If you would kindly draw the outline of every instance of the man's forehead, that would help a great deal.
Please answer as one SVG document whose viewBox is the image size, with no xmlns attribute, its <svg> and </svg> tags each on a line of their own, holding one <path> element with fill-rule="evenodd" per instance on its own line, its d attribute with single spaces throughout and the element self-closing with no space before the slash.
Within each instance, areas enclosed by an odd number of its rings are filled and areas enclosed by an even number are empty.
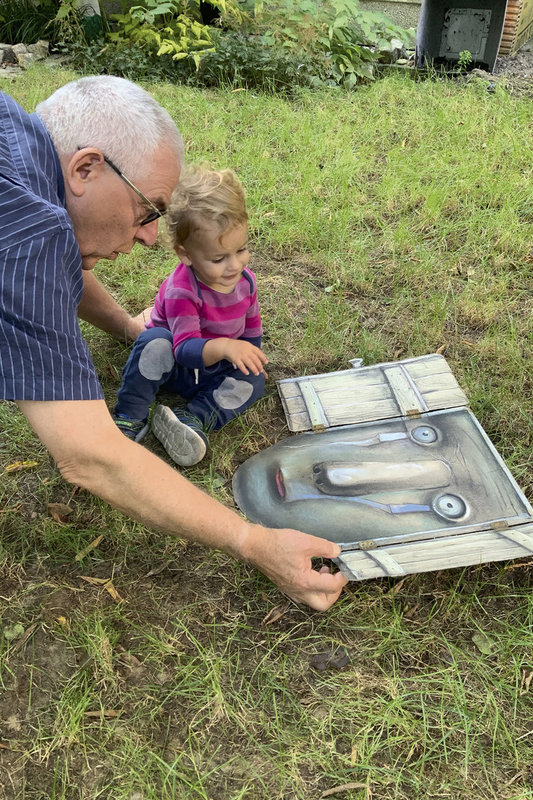
<svg viewBox="0 0 533 800">
<path fill-rule="evenodd" d="M 180 164 L 178 155 L 173 149 L 163 145 L 155 151 L 152 155 L 147 169 L 143 170 L 144 176 L 140 180 L 147 188 L 150 192 L 150 199 L 157 204 L 158 201 L 162 202 L 165 206 L 168 205 L 172 192 L 179 181 L 180 171 Z"/>
</svg>

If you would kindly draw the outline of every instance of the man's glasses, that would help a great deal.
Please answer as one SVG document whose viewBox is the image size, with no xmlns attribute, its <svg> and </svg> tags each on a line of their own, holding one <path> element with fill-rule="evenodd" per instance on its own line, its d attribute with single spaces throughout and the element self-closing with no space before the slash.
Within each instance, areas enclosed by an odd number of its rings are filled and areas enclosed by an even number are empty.
<svg viewBox="0 0 533 800">
<path fill-rule="evenodd" d="M 162 217 L 166 212 L 157 208 L 123 173 L 105 154 L 103 157 L 106 164 L 112 168 L 119 176 L 141 199 L 152 211 L 141 221 L 140 225 L 143 226 L 147 225 Z"/>
<path fill-rule="evenodd" d="M 166 210 L 161 210 L 140 191 L 107 156 L 103 155 L 105 163 L 113 169 L 113 170 L 141 199 L 152 211 L 141 221 L 140 225 L 143 226 L 147 225 L 162 217 L 166 212 Z M 83 149 L 83 146 L 78 146 L 78 150 Z"/>
</svg>

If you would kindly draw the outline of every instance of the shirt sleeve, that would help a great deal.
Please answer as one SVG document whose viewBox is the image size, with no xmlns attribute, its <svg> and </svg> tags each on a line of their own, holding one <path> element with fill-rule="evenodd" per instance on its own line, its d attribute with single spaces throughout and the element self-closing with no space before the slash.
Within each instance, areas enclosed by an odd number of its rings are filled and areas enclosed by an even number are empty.
<svg viewBox="0 0 533 800">
<path fill-rule="evenodd" d="M 167 287 L 162 314 L 166 317 L 166 322 L 173 336 L 173 350 L 175 359 L 177 363 L 189 368 L 199 368 L 203 367 L 202 351 L 207 339 L 202 336 L 201 328 L 199 300 L 193 293 L 183 289 L 173 292 Z"/>
<path fill-rule="evenodd" d="M 71 230 L 57 230 L 49 235 L 30 237 L 0 251 L 0 385 L 3 398 L 7 400 L 75 400 L 101 399 L 103 395 L 88 349 L 80 330 L 77 315 L 77 309 L 83 289 L 79 249 Z"/>
</svg>

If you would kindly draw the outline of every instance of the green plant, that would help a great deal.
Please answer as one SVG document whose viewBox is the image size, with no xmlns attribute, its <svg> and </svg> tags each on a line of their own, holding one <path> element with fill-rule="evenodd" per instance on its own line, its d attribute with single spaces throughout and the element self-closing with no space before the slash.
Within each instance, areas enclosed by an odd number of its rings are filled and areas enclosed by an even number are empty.
<svg viewBox="0 0 533 800">
<path fill-rule="evenodd" d="M 39 2 L 35 0 L 0 0 L 0 41 L 10 44 L 24 43 L 29 44 L 33 43 L 40 39 L 54 38 L 54 22 L 58 8 L 58 3 L 53 0 L 43 0 Z"/>
<path fill-rule="evenodd" d="M 117 75 L 134 80 L 163 80 L 202 87 L 230 86 L 289 94 L 298 87 L 304 86 L 313 87 L 335 85 L 333 78 L 326 69 L 321 73 L 317 59 L 289 52 L 281 47 L 266 44 L 262 36 L 247 35 L 231 31 L 213 30 L 212 34 L 214 50 L 203 55 L 197 70 L 193 60 L 186 58 L 175 61 L 169 54 L 159 56 L 154 52 L 125 41 L 116 45 L 102 38 L 87 45 L 76 43 L 69 48 L 71 67 L 88 73 Z"/>
<path fill-rule="evenodd" d="M 255 23 L 259 31 L 263 32 L 266 42 L 275 43 L 290 51 L 310 55 L 329 70 L 334 81 L 352 89 L 359 81 L 373 79 L 373 65 L 379 58 L 378 51 L 395 36 L 407 44 L 411 37 L 408 32 L 396 26 L 384 15 L 362 10 L 357 0 L 327 0 L 323 2 L 316 0 L 280 0 L 266 5 L 255 3 L 253 11 Z"/>
<path fill-rule="evenodd" d="M 187 58 L 192 59 L 197 68 L 202 55 L 213 50 L 210 27 L 200 22 L 199 9 L 199 2 L 191 4 L 184 0 L 145 0 L 144 4 L 133 6 L 123 13 L 110 17 L 115 21 L 117 29 L 109 34 L 109 38 L 116 43 L 131 41 L 160 56 L 169 55 L 176 61 Z M 214 4 L 224 13 L 241 20 L 242 15 L 235 0 L 215 0 Z"/>
<path fill-rule="evenodd" d="M 212 46 L 209 29 L 198 21 L 181 12 L 183 4 L 177 0 L 160 1 L 156 0 L 146 0 L 145 6 L 133 6 L 124 14 L 111 16 L 117 24 L 117 30 L 109 34 L 113 42 L 120 43 L 128 40 L 160 55 L 170 55 L 175 60 L 192 56 L 198 64 L 200 55 Z"/>
<path fill-rule="evenodd" d="M 72 68 L 88 74 L 110 74 L 136 81 L 147 80 L 176 81 L 176 79 L 185 80 L 184 75 L 195 71 L 194 65 L 189 67 L 187 61 L 174 62 L 169 55 L 158 57 L 154 52 L 140 47 L 134 43 L 126 41 L 115 44 L 102 37 L 87 44 L 78 42 L 68 47 L 69 63 Z"/>
<path fill-rule="evenodd" d="M 78 42 L 85 46 L 99 31 L 102 25 L 102 16 L 93 14 L 91 7 L 78 4 L 78 0 L 59 0 L 59 5 L 56 16 L 53 21 L 56 32 L 56 44 L 69 45 Z M 95 25 L 94 21 L 95 19 L 99 20 Z"/>
<path fill-rule="evenodd" d="M 31 44 L 40 39 L 48 40 L 52 47 L 69 47 L 77 43 L 87 44 L 94 34 L 105 28 L 105 16 L 93 15 L 92 8 L 79 3 L 75 0 L 44 0 L 40 3 L 35 0 L 0 0 L 0 40 L 10 44 L 22 43 Z"/>
<path fill-rule="evenodd" d="M 362 78 L 372 79 L 372 63 L 375 59 L 370 47 L 371 43 L 359 24 L 357 18 L 359 7 L 355 0 L 328 0 L 327 4 L 312 0 L 284 0 L 263 6 L 261 11 L 256 11 L 256 19 L 259 25 L 264 31 L 266 41 L 279 44 L 291 51 L 319 55 L 327 59 L 336 81 L 350 88 Z"/>
<path fill-rule="evenodd" d="M 231 31 L 223 32 L 213 31 L 214 50 L 202 57 L 198 71 L 189 77 L 195 85 L 214 86 L 228 85 L 281 92 L 289 92 L 297 86 L 312 86 L 327 85 L 328 77 L 326 64 L 322 73 L 318 59 L 312 59 L 308 54 L 289 51 L 277 44 L 268 43 L 262 35 L 243 34 Z"/>
<path fill-rule="evenodd" d="M 464 50 L 459 53 L 459 57 L 457 63 L 457 69 L 459 73 L 465 72 L 473 61 L 472 53 L 468 50 Z"/>
</svg>

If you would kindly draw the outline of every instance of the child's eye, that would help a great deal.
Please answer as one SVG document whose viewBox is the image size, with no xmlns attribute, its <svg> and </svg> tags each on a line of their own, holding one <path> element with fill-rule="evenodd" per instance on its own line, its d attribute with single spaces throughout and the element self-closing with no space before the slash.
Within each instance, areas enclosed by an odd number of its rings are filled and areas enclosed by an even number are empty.
<svg viewBox="0 0 533 800">
<path fill-rule="evenodd" d="M 218 257 L 220 258 L 216 258 L 212 259 L 212 262 L 216 264 L 220 263 L 222 262 L 224 257 Z"/>
</svg>

